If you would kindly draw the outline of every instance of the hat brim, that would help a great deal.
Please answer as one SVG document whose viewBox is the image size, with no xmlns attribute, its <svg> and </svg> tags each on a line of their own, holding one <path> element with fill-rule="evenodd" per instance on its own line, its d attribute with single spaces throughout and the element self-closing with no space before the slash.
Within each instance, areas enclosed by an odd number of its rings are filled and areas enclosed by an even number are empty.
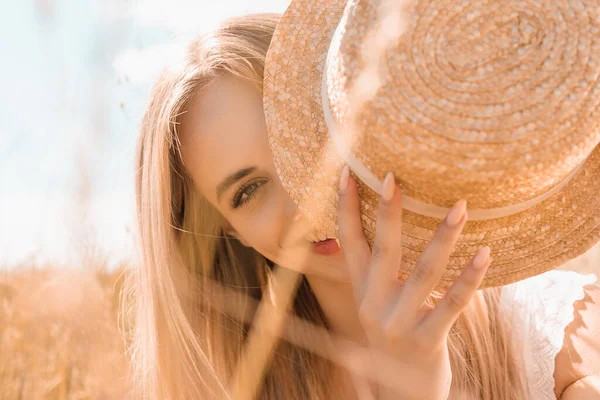
<svg viewBox="0 0 600 400">
<path fill-rule="evenodd" d="M 278 174 L 286 190 L 298 206 L 321 232 L 329 237 L 337 235 L 337 184 L 344 162 L 337 154 L 328 133 L 321 106 L 322 75 L 329 44 L 346 6 L 346 0 L 304 0 L 292 1 L 279 22 L 267 56 L 264 83 L 264 107 L 270 146 Z M 597 146 L 576 175 L 552 196 L 524 211 L 501 218 L 467 222 L 451 257 L 445 273 L 436 287 L 437 291 L 445 289 L 456 280 L 477 249 L 489 245 L 493 259 L 480 288 L 502 286 L 551 270 L 584 253 L 600 240 L 600 146 Z M 399 279 L 406 280 L 416 265 L 418 258 L 432 238 L 441 220 L 404 210 L 402 232 L 403 251 Z M 374 242 L 378 195 L 358 180 L 364 233 L 370 244 Z"/>
</svg>

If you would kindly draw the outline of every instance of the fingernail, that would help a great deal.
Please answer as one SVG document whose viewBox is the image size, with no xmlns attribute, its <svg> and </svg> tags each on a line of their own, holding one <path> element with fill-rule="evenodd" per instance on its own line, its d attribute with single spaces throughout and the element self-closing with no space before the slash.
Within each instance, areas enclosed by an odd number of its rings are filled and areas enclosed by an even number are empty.
<svg viewBox="0 0 600 400">
<path fill-rule="evenodd" d="M 392 172 L 389 172 L 386 176 L 383 183 L 382 188 L 382 193 L 381 195 L 384 202 L 389 203 L 392 199 L 394 195 L 395 187 L 395 181 L 394 176 Z"/>
<path fill-rule="evenodd" d="M 347 164 L 342 170 L 340 178 L 339 187 L 339 189 L 340 193 L 344 193 L 346 190 L 348 186 L 349 174 L 349 170 Z"/>
<path fill-rule="evenodd" d="M 466 210 L 466 201 L 463 199 L 461 199 L 453 206 L 446 218 L 447 225 L 451 227 L 455 227 L 461 221 L 464 214 Z"/>
<path fill-rule="evenodd" d="M 479 269 L 483 267 L 486 263 L 488 259 L 490 256 L 490 251 L 491 251 L 490 247 L 485 247 L 481 249 L 480 250 L 473 260 L 473 268 L 475 269 Z"/>
</svg>

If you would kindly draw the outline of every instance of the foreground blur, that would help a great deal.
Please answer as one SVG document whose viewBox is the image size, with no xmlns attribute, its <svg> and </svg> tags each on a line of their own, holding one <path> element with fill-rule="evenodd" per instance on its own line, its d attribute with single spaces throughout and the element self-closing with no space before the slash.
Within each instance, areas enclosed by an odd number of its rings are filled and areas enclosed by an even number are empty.
<svg viewBox="0 0 600 400">
<path fill-rule="evenodd" d="M 118 296 L 122 282 L 121 271 L 107 273 L 93 269 L 35 268 L 22 266 L 4 273 L 0 279 L 0 399 L 124 399 L 126 391 L 126 357 L 124 343 L 117 328 Z"/>
</svg>

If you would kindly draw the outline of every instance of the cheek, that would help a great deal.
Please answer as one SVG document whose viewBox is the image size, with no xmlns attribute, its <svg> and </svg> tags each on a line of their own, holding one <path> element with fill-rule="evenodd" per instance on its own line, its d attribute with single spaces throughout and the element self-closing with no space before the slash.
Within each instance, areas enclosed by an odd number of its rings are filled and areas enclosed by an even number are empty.
<svg viewBox="0 0 600 400">
<path fill-rule="evenodd" d="M 285 219 L 281 202 L 278 195 L 274 193 L 270 193 L 261 203 L 257 208 L 252 209 L 253 204 L 248 204 L 248 210 L 242 210 L 243 215 L 234 217 L 237 223 L 232 222 L 232 225 L 238 225 L 236 229 L 246 241 L 248 245 L 254 248 L 259 252 L 273 254 L 277 252 L 279 248 L 279 241 L 284 228 Z"/>
</svg>

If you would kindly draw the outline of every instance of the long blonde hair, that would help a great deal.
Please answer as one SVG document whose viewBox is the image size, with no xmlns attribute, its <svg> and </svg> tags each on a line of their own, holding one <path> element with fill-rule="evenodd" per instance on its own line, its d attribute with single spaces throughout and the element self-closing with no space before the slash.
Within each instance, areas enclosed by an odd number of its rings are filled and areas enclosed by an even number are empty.
<svg viewBox="0 0 600 400">
<path fill-rule="evenodd" d="M 219 75 L 229 73 L 252 80 L 260 91 L 265 57 L 279 15 L 261 14 L 230 19 L 212 32 L 196 39 L 189 46 L 186 58 L 177 68 L 165 70 L 153 88 L 138 138 L 136 189 L 139 234 L 140 262 L 130 268 L 127 277 L 129 291 L 127 315 L 131 323 L 130 334 L 132 397 L 147 399 L 185 399 L 230 398 L 231 380 L 243 349 L 255 309 L 249 300 L 261 300 L 268 289 L 273 266 L 264 257 L 224 234 L 224 219 L 201 195 L 184 167 L 179 149 L 178 132 L 179 120 L 192 98 Z M 482 290 L 474 299 L 454 326 L 449 338 L 454 398 L 494 399 L 517 400 L 525 397 L 521 373 L 511 352 L 506 330 L 498 308 L 498 291 Z M 322 399 L 339 398 L 341 388 L 331 385 L 338 369 L 334 362 L 283 339 L 278 343 L 257 395 L 260 399 Z M 293 302 L 292 313 L 299 318 L 327 331 L 327 321 L 307 281 L 303 277 Z M 250 318 L 234 319 L 227 311 L 233 308 Z M 215 287 L 235 290 L 245 296 L 230 296 Z M 435 292 L 429 301 L 433 304 L 442 296 Z"/>
</svg>

